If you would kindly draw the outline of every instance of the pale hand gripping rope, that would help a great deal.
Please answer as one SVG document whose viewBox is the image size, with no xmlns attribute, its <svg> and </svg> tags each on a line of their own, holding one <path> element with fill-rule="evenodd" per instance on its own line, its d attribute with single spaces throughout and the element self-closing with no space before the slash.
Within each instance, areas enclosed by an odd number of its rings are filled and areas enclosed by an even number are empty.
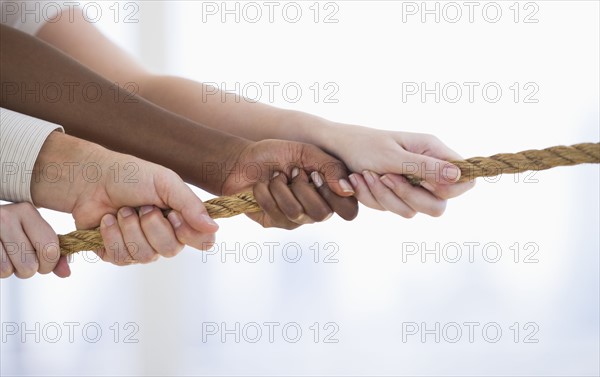
<svg viewBox="0 0 600 377">
<path fill-rule="evenodd" d="M 533 170 L 544 170 L 560 166 L 568 166 L 586 163 L 600 163 L 600 143 L 585 143 L 569 146 L 557 146 L 539 150 L 529 150 L 517 153 L 498 154 L 488 157 L 475 157 L 460 161 L 451 162 L 462 170 L 459 182 L 472 180 L 478 177 L 488 177 L 502 174 L 517 173 Z M 240 214 L 261 211 L 251 191 L 230 196 L 219 197 L 203 202 L 209 214 L 214 219 L 231 217 Z M 67 255 L 85 250 L 97 250 L 104 247 L 102 238 L 98 229 L 93 230 L 78 230 L 65 235 L 58 235 L 62 255 Z M 413 184 L 418 184 L 419 179 L 415 177 L 408 177 Z"/>
</svg>

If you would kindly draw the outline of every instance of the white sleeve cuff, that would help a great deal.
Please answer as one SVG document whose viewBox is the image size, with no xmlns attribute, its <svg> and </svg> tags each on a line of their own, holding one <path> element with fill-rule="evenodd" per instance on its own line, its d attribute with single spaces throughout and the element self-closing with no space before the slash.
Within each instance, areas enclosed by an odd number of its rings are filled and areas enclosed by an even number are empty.
<svg viewBox="0 0 600 377">
<path fill-rule="evenodd" d="M 59 125 L 2 108 L 0 110 L 0 199 L 12 202 L 29 202 L 33 203 L 30 189 L 33 169 L 39 153 L 45 141 L 51 132 L 57 130 L 64 132 L 63 128 Z"/>
</svg>

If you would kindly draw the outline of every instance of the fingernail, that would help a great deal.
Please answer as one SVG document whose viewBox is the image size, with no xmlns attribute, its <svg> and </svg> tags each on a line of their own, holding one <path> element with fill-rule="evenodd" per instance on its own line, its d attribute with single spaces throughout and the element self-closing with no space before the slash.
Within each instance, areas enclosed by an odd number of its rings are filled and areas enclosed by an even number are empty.
<svg viewBox="0 0 600 377">
<path fill-rule="evenodd" d="M 104 226 L 108 227 L 114 225 L 115 221 L 115 219 L 113 215 L 111 214 L 107 214 L 102 218 L 102 222 Z"/>
<path fill-rule="evenodd" d="M 460 170 L 456 167 L 452 165 L 444 167 L 443 172 L 444 178 L 449 181 L 454 182 L 455 182 L 459 179 L 461 174 Z"/>
<path fill-rule="evenodd" d="M 142 215 L 144 215 L 152 211 L 154 207 L 152 206 L 142 206 L 140 209 L 141 216 Z"/>
<path fill-rule="evenodd" d="M 434 190 L 434 187 L 429 183 L 425 181 L 421 181 L 420 184 L 421 186 L 431 192 L 435 191 Z"/>
<path fill-rule="evenodd" d="M 275 171 L 272 176 L 272 178 L 278 177 L 277 176 L 281 173 L 279 171 Z"/>
<path fill-rule="evenodd" d="M 374 176 L 370 171 L 366 170 L 364 171 L 363 172 L 363 176 L 371 186 L 373 184 L 375 183 L 375 178 Z"/>
<path fill-rule="evenodd" d="M 120 210 L 121 217 L 127 217 L 133 214 L 133 209 L 129 207 L 125 207 Z"/>
<path fill-rule="evenodd" d="M 205 214 L 202 214 L 201 216 L 204 221 L 209 224 L 217 226 L 219 225 L 209 216 Z"/>
<path fill-rule="evenodd" d="M 299 169 L 296 167 L 294 167 L 291 173 L 291 175 L 292 179 L 299 175 Z"/>
<path fill-rule="evenodd" d="M 182 222 L 180 217 L 176 212 L 172 211 L 168 214 L 168 216 L 167 217 L 173 227 L 176 228 L 180 227 Z"/>
<path fill-rule="evenodd" d="M 385 175 L 384 175 L 380 177 L 381 182 L 389 188 L 392 189 L 396 188 L 394 183 L 390 178 Z"/>
<path fill-rule="evenodd" d="M 354 191 L 352 187 L 348 181 L 344 179 L 340 179 L 339 181 L 340 187 L 341 187 L 343 192 L 348 193 L 354 193 Z"/>
<path fill-rule="evenodd" d="M 317 188 L 320 188 L 324 183 L 319 172 L 315 171 L 311 173 L 311 177 L 313 182 Z"/>
<path fill-rule="evenodd" d="M 349 177 L 349 179 L 353 187 L 356 188 L 358 186 L 358 182 L 357 179 L 354 174 L 351 174 Z"/>
</svg>

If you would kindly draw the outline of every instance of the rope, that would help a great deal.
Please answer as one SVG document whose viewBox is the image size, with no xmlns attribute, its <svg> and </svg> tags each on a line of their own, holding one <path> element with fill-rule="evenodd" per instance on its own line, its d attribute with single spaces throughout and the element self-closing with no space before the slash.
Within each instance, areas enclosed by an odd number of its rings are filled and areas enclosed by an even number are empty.
<svg viewBox="0 0 600 377">
<path fill-rule="evenodd" d="M 570 146 L 557 146 L 539 150 L 529 150 L 517 153 L 499 154 L 488 157 L 475 157 L 460 161 L 452 161 L 461 171 L 460 183 L 480 177 L 488 177 L 503 174 L 519 173 L 532 170 L 539 171 L 561 166 L 568 166 L 586 163 L 600 163 L 600 143 L 583 143 Z M 240 214 L 261 211 L 251 191 L 230 196 L 219 197 L 203 202 L 210 217 L 215 219 L 231 217 Z M 67 255 L 86 250 L 97 250 L 104 247 L 102 238 L 98 229 L 93 230 L 77 230 L 66 235 L 58 235 L 62 255 Z M 408 176 L 411 183 L 418 184 L 419 178 Z M 167 215 L 168 210 L 162 212 Z"/>
</svg>

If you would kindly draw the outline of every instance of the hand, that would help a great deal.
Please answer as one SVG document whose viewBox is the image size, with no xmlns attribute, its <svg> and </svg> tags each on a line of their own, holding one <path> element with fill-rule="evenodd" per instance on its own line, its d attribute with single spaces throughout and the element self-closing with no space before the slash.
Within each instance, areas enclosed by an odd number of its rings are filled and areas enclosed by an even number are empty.
<svg viewBox="0 0 600 377">
<path fill-rule="evenodd" d="M 313 145 L 279 140 L 264 140 L 247 145 L 235 158 L 222 186 L 222 194 L 226 195 L 247 190 L 252 187 L 256 199 L 263 211 L 247 215 L 265 227 L 277 227 L 292 229 L 304 224 L 326 220 L 335 212 L 348 221 L 354 219 L 358 211 L 357 200 L 352 196 L 354 192 L 349 183 L 345 166 L 338 160 L 328 155 Z"/>
<path fill-rule="evenodd" d="M 349 177 L 359 201 L 369 207 L 381 210 L 387 210 L 409 218 L 420 212 L 433 216 L 440 216 L 444 212 L 447 200 L 462 194 L 474 186 L 474 182 L 455 183 L 460 177 L 460 169 L 446 161 L 463 159 L 458 154 L 450 149 L 434 136 L 423 134 L 377 130 L 364 127 L 345 125 L 331 125 L 325 139 L 329 140 L 325 149 L 342 160 L 353 173 Z M 412 175 L 423 179 L 420 187 L 412 186 L 403 175 Z"/>
<path fill-rule="evenodd" d="M 110 151 L 95 144 L 55 132 L 48 137 L 37 159 L 32 179 L 32 197 L 36 205 L 72 213 L 77 229 L 89 229 L 99 226 L 106 248 L 96 251 L 102 259 L 120 265 L 138 262 L 151 262 L 161 255 L 169 258 L 175 255 L 187 244 L 199 249 L 206 249 L 212 246 L 214 234 L 219 227 L 208 216 L 202 203 L 191 190 L 174 172 L 161 166 L 130 156 Z M 166 220 L 158 208 L 173 208 Z M 138 214 L 133 208 L 142 206 Z"/>
<path fill-rule="evenodd" d="M 29 203 L 19 203 L 0 206 L 0 278 L 6 278 L 14 274 L 18 277 L 23 279 L 32 277 L 35 273 L 46 274 L 53 272 L 58 276 L 64 278 L 70 276 L 70 270 L 65 257 L 61 257 L 59 245 L 57 236 L 50 226 L 41 216 L 34 206 Z"/>
</svg>

